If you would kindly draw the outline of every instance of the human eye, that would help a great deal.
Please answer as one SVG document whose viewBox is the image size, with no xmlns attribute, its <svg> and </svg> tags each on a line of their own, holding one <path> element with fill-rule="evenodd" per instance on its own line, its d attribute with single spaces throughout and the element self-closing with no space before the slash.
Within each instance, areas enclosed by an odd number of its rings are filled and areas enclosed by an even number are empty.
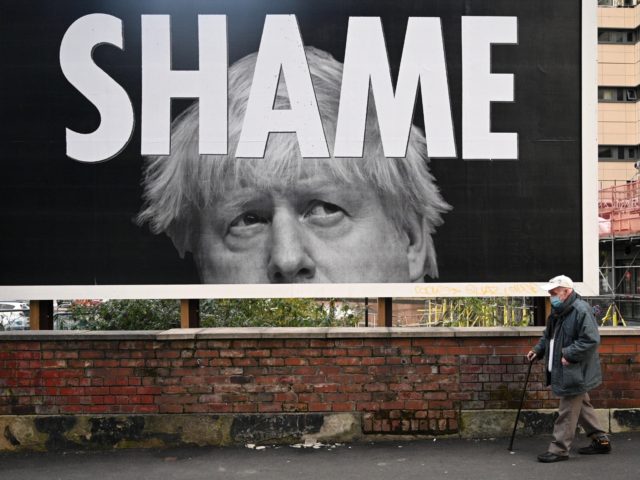
<svg viewBox="0 0 640 480">
<path fill-rule="evenodd" d="M 250 211 L 241 214 L 236 217 L 230 222 L 228 230 L 231 235 L 241 236 L 245 236 L 253 234 L 269 223 L 269 218 L 265 215 L 258 212 Z"/>
<path fill-rule="evenodd" d="M 303 215 L 304 219 L 312 223 L 322 226 L 331 226 L 339 222 L 347 215 L 344 209 L 339 206 L 332 203 L 317 200 L 313 200 L 308 206 Z"/>
</svg>

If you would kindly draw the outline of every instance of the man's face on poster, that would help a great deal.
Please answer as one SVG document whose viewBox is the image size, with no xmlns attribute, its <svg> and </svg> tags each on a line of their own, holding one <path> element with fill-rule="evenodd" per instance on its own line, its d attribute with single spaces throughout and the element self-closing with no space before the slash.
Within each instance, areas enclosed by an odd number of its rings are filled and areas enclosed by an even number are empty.
<svg viewBox="0 0 640 480">
<path fill-rule="evenodd" d="M 403 283 L 424 281 L 425 275 L 437 279 L 438 269 L 432 235 L 442 222 L 441 215 L 451 208 L 443 199 L 430 172 L 424 132 L 412 124 L 404 157 L 385 157 L 373 103 L 369 103 L 362 154 L 355 157 L 334 157 L 332 150 L 335 143 L 343 65 L 326 52 L 310 47 L 305 52 L 330 156 L 319 158 L 302 158 L 297 132 L 270 132 L 261 156 L 239 156 L 237 149 L 244 122 L 257 54 L 252 54 L 234 63 L 229 70 L 228 110 L 229 114 L 228 153 L 224 155 L 204 155 L 199 153 L 198 140 L 200 112 L 196 101 L 172 122 L 171 155 L 147 158 L 143 181 L 145 204 L 137 219 L 139 224 L 148 222 L 153 233 L 167 233 L 181 256 L 191 251 L 202 282 L 206 284 L 331 283 Z M 282 82 L 276 91 L 274 109 L 291 109 L 286 88 Z"/>
<path fill-rule="evenodd" d="M 326 170 L 309 167 L 306 172 L 303 159 L 298 181 L 272 182 L 268 187 L 248 184 L 236 185 L 226 190 L 225 196 L 199 211 L 196 219 L 199 223 L 198 235 L 194 240 L 194 257 L 203 283 L 353 283 L 405 282 L 422 280 L 425 258 L 424 252 L 420 252 L 423 233 L 421 223 L 417 219 L 413 227 L 402 228 L 393 220 L 376 192 L 363 181 L 348 183 L 337 182 Z"/>
</svg>

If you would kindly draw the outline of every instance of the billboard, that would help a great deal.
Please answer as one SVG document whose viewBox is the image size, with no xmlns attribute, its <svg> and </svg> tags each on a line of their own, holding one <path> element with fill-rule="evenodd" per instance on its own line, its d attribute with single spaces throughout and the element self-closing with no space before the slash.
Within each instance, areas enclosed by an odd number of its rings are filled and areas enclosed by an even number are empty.
<svg viewBox="0 0 640 480">
<path fill-rule="evenodd" d="M 417 2 L 406 0 L 269 0 L 194 0 L 187 2 L 152 0 L 4 1 L 0 5 L 0 48 L 2 52 L 1 120 L 3 192 L 0 204 L 0 298 L 127 298 L 439 296 L 540 295 L 537 285 L 560 273 L 573 277 L 582 293 L 597 294 L 596 151 L 596 19 L 594 2 L 543 0 L 458 0 Z"/>
</svg>

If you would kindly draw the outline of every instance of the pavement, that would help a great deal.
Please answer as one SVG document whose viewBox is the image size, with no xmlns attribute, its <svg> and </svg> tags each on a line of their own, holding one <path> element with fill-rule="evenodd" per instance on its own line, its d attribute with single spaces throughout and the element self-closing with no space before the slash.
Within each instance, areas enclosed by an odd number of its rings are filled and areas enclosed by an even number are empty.
<svg viewBox="0 0 640 480">
<path fill-rule="evenodd" d="M 0 479 L 43 480 L 109 479 L 128 480 L 190 480 L 211 479 L 220 480 L 251 479 L 269 480 L 298 479 L 310 480 L 353 479 L 378 480 L 442 479 L 453 480 L 474 479 L 538 480 L 542 478 L 628 480 L 640 478 L 640 433 L 620 433 L 612 436 L 613 451 L 607 455 L 583 456 L 573 452 L 569 461 L 550 464 L 537 463 L 536 455 L 545 451 L 550 437 L 516 437 L 512 453 L 508 449 L 509 439 L 470 440 L 453 438 L 406 441 L 386 441 L 349 444 L 331 444 L 310 448 L 286 446 L 267 446 L 261 449 L 242 447 L 212 448 L 187 448 L 77 452 L 0 454 Z M 583 436 L 576 440 L 576 448 L 589 443 Z"/>
</svg>

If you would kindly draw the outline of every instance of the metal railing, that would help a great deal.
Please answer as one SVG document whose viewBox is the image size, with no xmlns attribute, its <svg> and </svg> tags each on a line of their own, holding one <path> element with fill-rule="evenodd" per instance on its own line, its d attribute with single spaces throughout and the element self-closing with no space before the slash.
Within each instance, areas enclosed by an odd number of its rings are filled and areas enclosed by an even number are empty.
<svg viewBox="0 0 640 480">
<path fill-rule="evenodd" d="M 406 327 L 478 327 L 501 326 L 527 326 L 533 324 L 534 314 L 534 307 L 531 299 L 518 297 L 480 298 L 440 298 L 426 299 L 414 308 L 402 309 L 397 307 L 402 302 L 394 302 L 393 326 Z M 376 325 L 376 313 L 369 313 L 370 324 Z"/>
<path fill-rule="evenodd" d="M 622 184 L 600 189 L 598 201 L 598 214 L 601 219 L 600 224 L 600 238 L 604 238 L 627 237 L 636 235 L 640 235 L 640 181 L 636 180 Z"/>
</svg>

